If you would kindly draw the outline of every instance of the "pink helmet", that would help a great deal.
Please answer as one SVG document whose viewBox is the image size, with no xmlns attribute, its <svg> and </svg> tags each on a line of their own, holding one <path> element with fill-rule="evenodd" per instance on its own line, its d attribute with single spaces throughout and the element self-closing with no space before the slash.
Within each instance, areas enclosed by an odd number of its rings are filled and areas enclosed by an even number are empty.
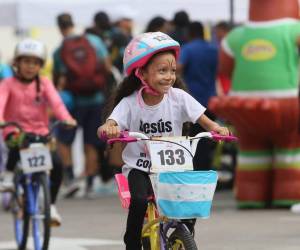
<svg viewBox="0 0 300 250">
<path fill-rule="evenodd" d="M 144 66 L 152 56 L 158 52 L 168 50 L 173 50 L 175 53 L 176 61 L 179 55 L 180 47 L 179 43 L 164 33 L 160 32 L 150 32 L 148 33 L 144 33 L 139 35 L 130 41 L 130 42 L 125 49 L 124 55 L 123 59 L 124 71 L 127 76 L 131 74 L 132 71 L 136 68 L 140 68 Z"/>
</svg>

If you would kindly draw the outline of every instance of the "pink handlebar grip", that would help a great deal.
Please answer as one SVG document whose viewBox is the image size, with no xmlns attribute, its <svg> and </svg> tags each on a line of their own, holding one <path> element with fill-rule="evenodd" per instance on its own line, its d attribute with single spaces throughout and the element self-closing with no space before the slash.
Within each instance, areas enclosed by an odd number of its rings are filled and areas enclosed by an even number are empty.
<svg viewBox="0 0 300 250">
<path fill-rule="evenodd" d="M 121 135 L 117 138 L 113 138 L 109 139 L 105 132 L 103 132 L 101 133 L 99 138 L 101 138 L 99 139 L 106 142 L 111 141 L 116 139 L 120 140 L 118 139 L 123 139 L 129 137 L 129 135 L 127 131 L 121 131 L 120 134 Z"/>
<path fill-rule="evenodd" d="M 107 142 L 108 144 L 112 144 L 116 142 L 126 142 L 124 143 L 136 142 L 137 140 L 137 138 L 129 136 L 129 135 L 128 131 L 121 131 L 120 134 L 121 135 L 117 138 L 108 139 Z"/>
<path fill-rule="evenodd" d="M 216 132 L 212 131 L 211 134 L 212 134 L 212 138 L 217 141 L 223 141 L 227 142 L 236 141 L 239 139 L 235 136 L 231 135 L 225 136 L 221 135 Z"/>
</svg>

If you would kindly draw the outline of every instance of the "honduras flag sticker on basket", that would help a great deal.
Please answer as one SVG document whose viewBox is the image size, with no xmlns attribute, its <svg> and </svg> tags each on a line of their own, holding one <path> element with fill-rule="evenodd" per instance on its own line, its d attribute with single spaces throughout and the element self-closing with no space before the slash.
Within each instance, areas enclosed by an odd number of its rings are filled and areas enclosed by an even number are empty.
<svg viewBox="0 0 300 250">
<path fill-rule="evenodd" d="M 208 218 L 210 214 L 213 197 L 218 179 L 216 171 L 188 171 L 184 172 L 163 172 L 158 174 L 156 181 L 156 197 L 159 213 L 168 217 L 177 219 L 194 218 Z"/>
</svg>

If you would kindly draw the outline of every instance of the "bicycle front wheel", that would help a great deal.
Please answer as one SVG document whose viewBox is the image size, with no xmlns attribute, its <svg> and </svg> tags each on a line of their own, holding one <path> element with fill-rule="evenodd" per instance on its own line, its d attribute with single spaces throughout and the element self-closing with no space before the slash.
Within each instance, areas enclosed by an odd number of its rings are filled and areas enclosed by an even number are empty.
<svg viewBox="0 0 300 250">
<path fill-rule="evenodd" d="M 28 235 L 29 233 L 29 226 L 30 216 L 28 210 L 26 206 L 26 191 L 22 183 L 21 183 L 17 180 L 15 180 L 15 191 L 13 194 L 12 199 L 12 203 L 11 207 L 14 221 L 14 227 L 15 237 L 17 244 L 18 250 L 25 250 L 26 248 Z"/>
<path fill-rule="evenodd" d="M 195 241 L 192 235 L 187 229 L 181 228 L 177 228 L 170 236 L 168 239 L 168 250 L 196 250 L 198 249 L 196 245 Z"/>
<path fill-rule="evenodd" d="M 43 173 L 42 174 L 38 174 L 33 177 L 32 187 L 34 199 L 34 213 L 32 216 L 32 230 L 34 242 L 35 250 L 47 250 L 49 245 L 50 235 L 50 196 L 48 179 L 47 174 Z"/>
</svg>

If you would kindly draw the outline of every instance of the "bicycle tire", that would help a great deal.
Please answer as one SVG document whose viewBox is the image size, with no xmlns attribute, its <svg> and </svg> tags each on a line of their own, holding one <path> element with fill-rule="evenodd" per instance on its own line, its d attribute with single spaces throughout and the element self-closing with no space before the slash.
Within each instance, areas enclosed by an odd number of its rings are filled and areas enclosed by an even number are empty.
<svg viewBox="0 0 300 250">
<path fill-rule="evenodd" d="M 49 246 L 50 237 L 51 233 L 51 229 L 50 206 L 50 194 L 48 180 L 46 173 L 40 173 L 36 175 L 35 174 L 34 183 L 34 184 L 38 185 L 37 193 L 35 193 L 36 199 L 36 200 L 39 204 L 37 204 L 37 206 L 40 210 L 41 207 L 41 214 L 39 214 L 33 215 L 32 220 L 32 229 L 33 238 L 35 246 L 41 246 L 41 250 L 47 250 Z M 40 226 L 39 228 L 39 223 L 42 218 L 42 225 L 43 231 L 39 233 Z M 43 197 L 42 204 L 40 204 L 40 197 L 41 194 Z M 41 240 L 40 235 L 42 235 L 42 239 Z"/>
<path fill-rule="evenodd" d="M 198 249 L 195 241 L 191 233 L 186 229 L 181 227 L 182 228 L 178 228 L 172 232 L 169 238 L 168 239 L 168 250 L 196 250 Z"/>
<path fill-rule="evenodd" d="M 17 244 L 18 250 L 25 250 L 26 248 L 29 231 L 29 228 L 30 216 L 26 208 L 26 190 L 25 190 L 23 185 L 19 182 L 15 182 L 15 192 L 13 193 L 12 202 L 12 210 L 14 221 L 14 227 L 15 237 Z"/>
</svg>

